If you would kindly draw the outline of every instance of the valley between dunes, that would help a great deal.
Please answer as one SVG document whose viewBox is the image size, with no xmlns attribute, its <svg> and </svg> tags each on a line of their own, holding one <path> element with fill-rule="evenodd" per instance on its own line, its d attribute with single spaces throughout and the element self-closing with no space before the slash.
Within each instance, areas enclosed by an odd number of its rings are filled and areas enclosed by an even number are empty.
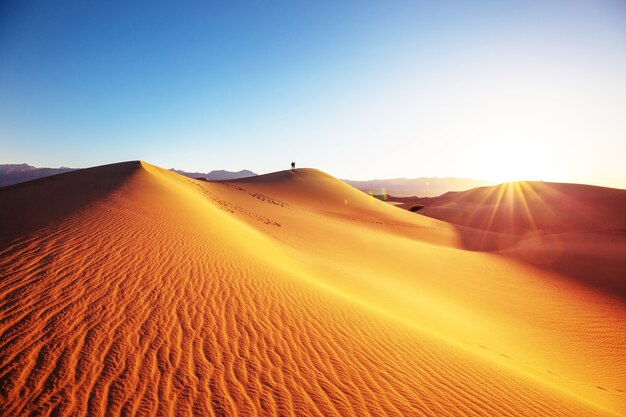
<svg viewBox="0 0 626 417">
<path fill-rule="evenodd" d="M 626 416 L 626 304 L 623 289 L 626 248 L 624 205 L 606 206 L 601 218 L 611 220 L 611 231 L 571 228 L 554 234 L 546 220 L 522 238 L 507 230 L 482 228 L 475 219 L 450 223 L 392 207 L 314 169 L 301 169 L 224 182 L 193 180 L 143 162 L 127 162 L 82 170 L 0 188 L 0 414 L 4 416 L 266 416 L 385 416 Z M 554 241 L 573 243 L 560 249 L 558 264 L 535 260 Z M 602 271 L 604 258 L 612 269 Z M 576 264 L 575 272 L 562 265 Z"/>
</svg>

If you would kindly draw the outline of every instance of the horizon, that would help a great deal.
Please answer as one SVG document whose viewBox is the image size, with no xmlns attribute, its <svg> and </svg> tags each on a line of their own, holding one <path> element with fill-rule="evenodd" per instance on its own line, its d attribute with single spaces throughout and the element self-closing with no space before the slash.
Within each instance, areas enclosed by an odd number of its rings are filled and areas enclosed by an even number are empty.
<svg viewBox="0 0 626 417">
<path fill-rule="evenodd" d="M 321 171 L 332 176 L 341 181 L 360 182 L 392 181 L 397 180 L 405 180 L 409 181 L 416 180 L 458 180 L 489 183 L 484 185 L 479 185 L 473 188 L 478 188 L 488 186 L 496 186 L 509 183 L 540 182 L 545 183 L 556 183 L 586 185 L 618 189 L 626 189 L 626 187 L 616 187 L 599 184 L 577 182 L 559 181 L 547 181 L 542 179 L 536 180 L 515 180 L 498 182 L 489 179 L 479 178 L 461 177 L 441 176 L 443 177 L 433 176 L 402 177 L 388 178 L 370 178 L 364 179 L 342 178 L 325 171 Z M 258 172 L 245 168 L 233 170 L 229 170 L 220 168 L 214 168 L 197 171 L 183 169 L 176 167 L 158 167 L 160 168 L 179 173 L 182 172 L 187 174 L 194 173 L 199 173 L 208 174 L 212 172 L 222 172 L 237 173 L 245 171 L 252 172 L 255 176 L 271 174 L 278 172 L 288 171 L 291 169 L 278 169 L 274 171 L 262 172 Z M 5 165 L 26 165 L 38 169 L 66 169 L 79 170 L 123 163 L 135 161 L 146 162 L 153 165 L 159 166 L 143 159 L 134 160 L 121 161 L 98 165 L 81 167 L 60 166 L 54 167 L 44 166 L 35 166 L 27 162 L 18 163 L 4 162 L 0 162 L 0 166 Z M 297 169 L 320 169 L 313 167 L 297 167 Z"/>
<path fill-rule="evenodd" d="M 388 415 L 471 416 L 525 415 L 532 417 L 559 415 L 607 417 L 626 409 L 623 387 L 626 359 L 626 216 L 626 190 L 537 183 L 478 188 L 466 193 L 376 198 L 318 171 L 304 169 L 226 182 L 194 180 L 145 162 L 134 161 L 81 170 L 0 189 L 0 317 L 6 337 L 0 348 L 0 367 L 4 372 L 0 401 L 6 415 L 106 416 L 127 414 L 192 416 L 313 415 L 347 417 Z"/>
<path fill-rule="evenodd" d="M 182 4 L 114 1 L 103 5 L 69 0 L 60 7 L 43 2 L 15 3 L 0 10 L 0 144 L 3 161 L 21 161 L 39 167 L 88 167 L 141 158 L 159 166 L 194 172 L 251 170 L 257 174 L 287 169 L 290 161 L 316 168 L 339 178 L 359 181 L 421 177 L 475 179 L 499 183 L 524 180 L 586 184 L 626 189 L 626 172 L 621 158 L 626 152 L 626 6 L 618 1 L 532 1 L 524 4 L 454 1 L 443 5 L 429 2 L 360 3 L 297 5 L 286 2 L 219 4 L 189 1 Z"/>
</svg>

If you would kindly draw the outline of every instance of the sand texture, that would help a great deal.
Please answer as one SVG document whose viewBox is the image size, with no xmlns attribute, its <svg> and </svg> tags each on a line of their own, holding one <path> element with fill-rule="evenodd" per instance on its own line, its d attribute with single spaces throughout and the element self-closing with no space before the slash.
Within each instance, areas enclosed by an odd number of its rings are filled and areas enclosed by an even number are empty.
<svg viewBox="0 0 626 417">
<path fill-rule="evenodd" d="M 466 223 L 440 220 L 405 211 L 375 199 L 317 170 L 302 169 L 225 182 L 196 181 L 143 162 L 128 162 L 72 172 L 0 189 L 0 414 L 4 416 L 386 416 L 626 416 L 626 303 L 622 293 L 624 244 L 623 225 L 625 205 L 606 188 L 602 216 L 594 221 L 569 218 L 581 227 L 557 225 L 551 217 L 537 217 L 530 233 L 502 222 Z M 597 236 L 596 255 L 580 257 L 590 249 L 561 245 L 567 235 Z M 558 262 L 532 262 L 537 246 L 558 247 Z M 613 285 L 594 285 L 594 269 L 613 268 L 597 279 L 618 281 Z M 576 274 L 561 266 L 569 261 L 579 263 Z M 579 276 L 586 267 L 587 279 Z"/>
</svg>

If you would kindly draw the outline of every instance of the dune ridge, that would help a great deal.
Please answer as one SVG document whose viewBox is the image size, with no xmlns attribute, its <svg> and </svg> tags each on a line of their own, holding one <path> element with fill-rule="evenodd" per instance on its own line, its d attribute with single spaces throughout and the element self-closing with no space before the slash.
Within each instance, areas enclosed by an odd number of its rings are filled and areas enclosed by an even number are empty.
<svg viewBox="0 0 626 417">
<path fill-rule="evenodd" d="M 305 169 L 225 182 L 196 181 L 139 161 L 77 171 L 0 190 L 0 409 L 7 415 L 588 415 L 623 415 L 626 403 L 626 311 L 620 300 L 585 287 L 563 275 L 497 255 L 467 251 L 462 234 L 455 225 L 392 208 L 318 171 Z"/>
</svg>

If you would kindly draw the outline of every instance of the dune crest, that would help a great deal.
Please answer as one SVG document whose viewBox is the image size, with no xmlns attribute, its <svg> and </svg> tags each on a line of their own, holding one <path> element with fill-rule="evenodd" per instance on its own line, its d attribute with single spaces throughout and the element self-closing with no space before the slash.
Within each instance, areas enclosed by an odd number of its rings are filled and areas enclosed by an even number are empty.
<svg viewBox="0 0 626 417">
<path fill-rule="evenodd" d="M 475 231 L 460 232 L 456 225 L 400 210 L 372 198 L 319 171 L 305 169 L 225 182 L 196 181 L 143 162 L 129 162 L 73 172 L 0 189 L 0 409 L 7 415 L 431 415 L 435 416 L 474 415 L 623 415 L 626 408 L 626 309 L 623 302 L 554 273 L 495 254 L 466 251 L 464 240 Z"/>
</svg>

